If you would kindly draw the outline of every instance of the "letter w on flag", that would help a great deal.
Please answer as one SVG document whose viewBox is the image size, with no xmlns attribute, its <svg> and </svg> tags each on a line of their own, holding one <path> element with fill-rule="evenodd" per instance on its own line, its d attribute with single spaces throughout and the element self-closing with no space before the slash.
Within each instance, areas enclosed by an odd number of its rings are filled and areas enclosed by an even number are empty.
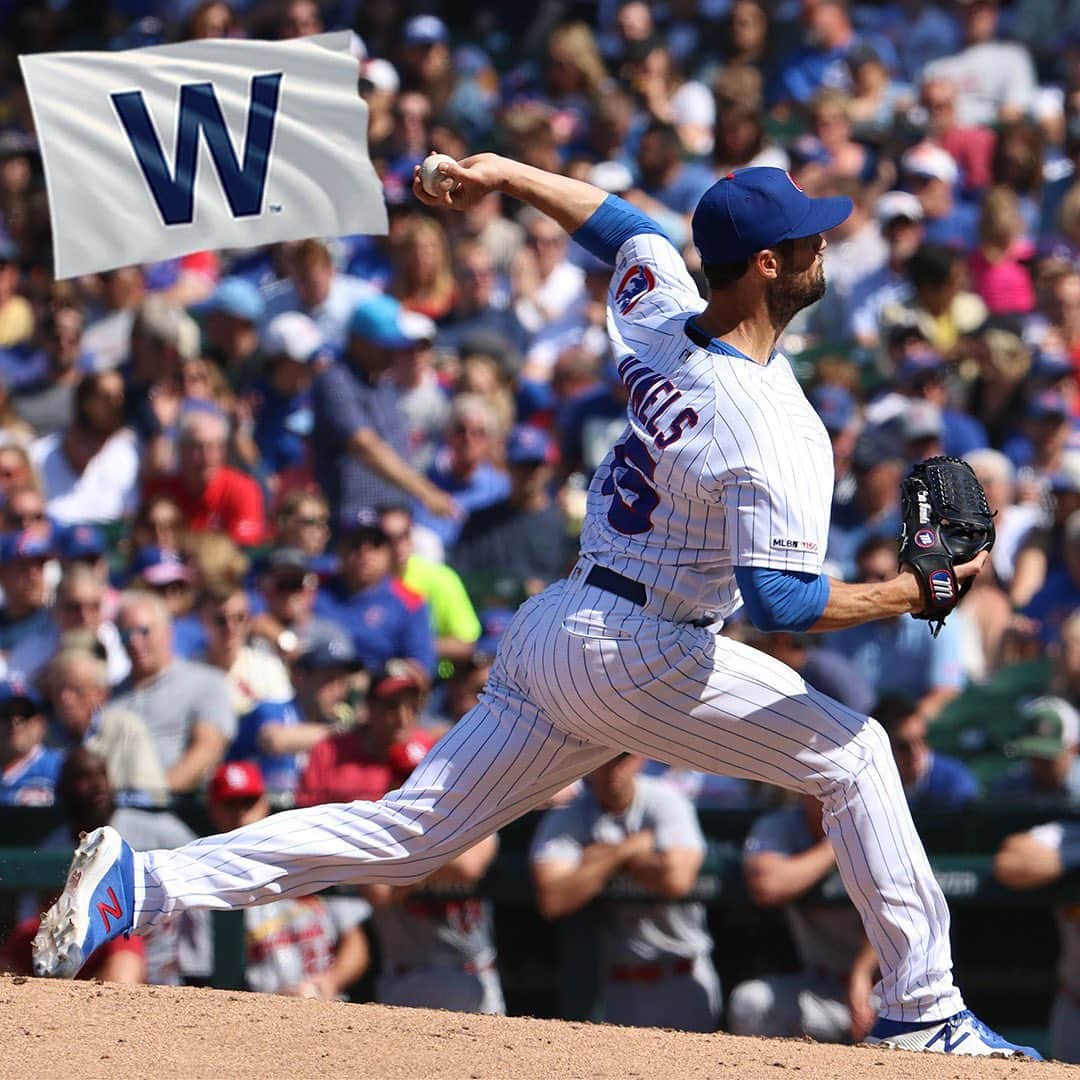
<svg viewBox="0 0 1080 1080">
<path fill-rule="evenodd" d="M 180 87 L 178 131 L 174 170 L 170 172 L 162 145 L 146 106 L 142 90 L 112 93 L 111 98 L 166 226 L 192 223 L 199 134 L 203 133 L 233 217 L 253 216 L 261 211 L 282 73 L 258 75 L 252 79 L 242 166 L 238 160 L 212 83 L 187 84 Z"/>
<path fill-rule="evenodd" d="M 367 106 L 356 94 L 356 63 L 348 49 L 347 32 L 284 41 L 208 40 L 119 52 L 56 53 L 19 57 L 34 114 L 48 190 L 56 276 L 60 279 L 212 249 L 247 247 L 312 236 L 386 233 L 387 221 L 382 189 L 367 153 Z"/>
</svg>

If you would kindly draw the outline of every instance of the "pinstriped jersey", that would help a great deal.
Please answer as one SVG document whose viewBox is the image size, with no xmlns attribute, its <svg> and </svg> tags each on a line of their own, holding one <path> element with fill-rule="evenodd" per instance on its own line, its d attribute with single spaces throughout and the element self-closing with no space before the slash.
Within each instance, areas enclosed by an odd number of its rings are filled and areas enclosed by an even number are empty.
<svg viewBox="0 0 1080 1080">
<path fill-rule="evenodd" d="M 727 617 L 742 604 L 733 573 L 736 565 L 820 573 L 825 552 L 834 475 L 831 442 L 823 425 L 803 393 L 786 358 L 776 352 L 764 366 L 697 330 L 693 318 L 706 307 L 680 256 L 664 237 L 645 233 L 627 240 L 619 250 L 608 296 L 607 325 L 620 375 L 628 393 L 627 426 L 592 478 L 581 542 L 582 555 L 648 586 L 661 615 L 679 622 Z"/>
</svg>

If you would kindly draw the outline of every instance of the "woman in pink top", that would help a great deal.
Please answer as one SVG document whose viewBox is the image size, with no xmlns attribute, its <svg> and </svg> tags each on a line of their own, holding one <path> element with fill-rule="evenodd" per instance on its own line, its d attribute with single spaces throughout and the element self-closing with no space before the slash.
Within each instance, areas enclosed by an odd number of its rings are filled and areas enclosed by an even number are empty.
<svg viewBox="0 0 1080 1080">
<path fill-rule="evenodd" d="M 984 199 L 979 220 L 979 245 L 968 261 L 972 288 L 983 300 L 992 314 L 1024 314 L 1033 310 L 1036 302 L 1033 283 L 1026 262 L 1033 256 L 1034 248 L 1024 235 L 1024 225 L 1016 193 L 1006 185 L 990 188 Z"/>
</svg>

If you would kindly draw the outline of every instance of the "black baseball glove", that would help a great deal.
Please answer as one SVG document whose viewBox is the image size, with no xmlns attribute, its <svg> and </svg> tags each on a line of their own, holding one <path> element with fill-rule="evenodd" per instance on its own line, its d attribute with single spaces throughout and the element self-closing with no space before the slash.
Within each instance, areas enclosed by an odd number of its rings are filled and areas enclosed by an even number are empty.
<svg viewBox="0 0 1080 1080">
<path fill-rule="evenodd" d="M 970 465 L 956 457 L 936 456 L 915 465 L 901 484 L 902 520 L 899 554 L 900 567 L 909 567 L 919 580 L 925 607 L 913 617 L 930 621 L 931 634 L 936 637 L 946 618 L 969 588 L 973 579 L 958 584 L 954 567 L 966 563 L 982 551 L 991 549 L 995 541 L 993 518 L 985 494 Z"/>
</svg>

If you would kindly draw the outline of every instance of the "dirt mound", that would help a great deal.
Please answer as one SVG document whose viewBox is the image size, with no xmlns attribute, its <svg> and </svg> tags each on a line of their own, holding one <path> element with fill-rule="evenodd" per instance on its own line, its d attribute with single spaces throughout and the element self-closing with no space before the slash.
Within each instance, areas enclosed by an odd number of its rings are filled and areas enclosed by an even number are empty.
<svg viewBox="0 0 1080 1080">
<path fill-rule="evenodd" d="M 778 1079 L 787 1070 L 806 1080 L 867 1076 L 874 1080 L 954 1080 L 968 1077 L 1043 1080 L 1080 1076 L 1080 1069 L 1064 1065 L 964 1059 L 828 1046 L 789 1040 L 755 1040 L 722 1035 L 708 1036 L 523 1018 L 497 1018 L 377 1006 L 316 1002 L 244 993 L 0 978 L 0 1035 L 4 1048 L 0 1077 L 85 1079 L 97 1077 L 211 1078 L 215 1080 L 326 1077 L 425 1080 L 432 1078 L 488 1078 L 499 1080 L 613 1077 L 655 1080 L 738 1076 L 740 1080 Z"/>
</svg>

